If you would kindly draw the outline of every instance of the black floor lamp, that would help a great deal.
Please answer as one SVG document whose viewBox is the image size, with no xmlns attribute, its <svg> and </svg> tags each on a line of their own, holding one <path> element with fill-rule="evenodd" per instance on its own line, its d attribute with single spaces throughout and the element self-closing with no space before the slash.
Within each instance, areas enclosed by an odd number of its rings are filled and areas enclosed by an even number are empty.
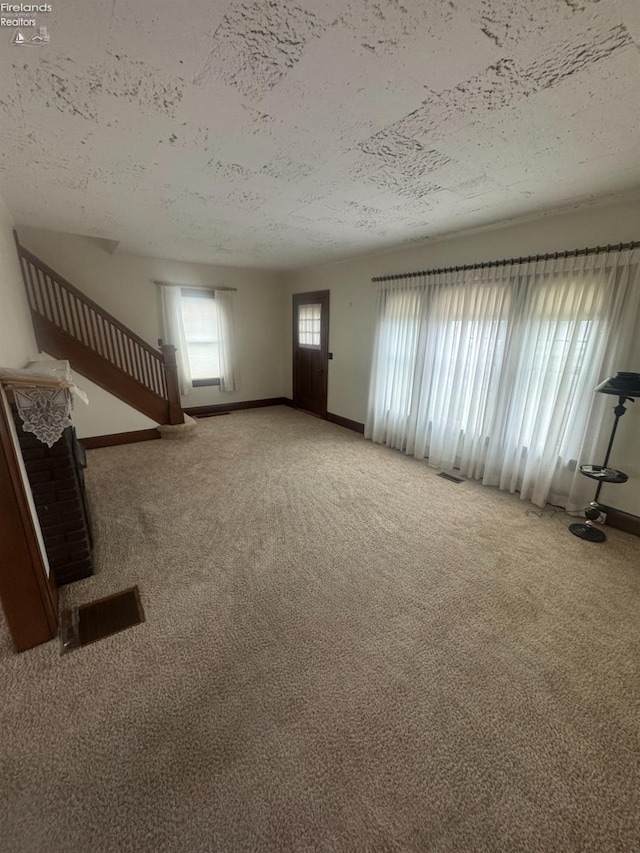
<svg viewBox="0 0 640 853">
<path fill-rule="evenodd" d="M 569 526 L 569 530 L 575 535 L 586 540 L 596 542 L 604 542 L 607 537 L 602 530 L 594 526 L 593 521 L 601 516 L 602 509 L 597 503 L 603 483 L 623 483 L 627 481 L 628 477 L 624 472 L 608 467 L 609 459 L 619 421 L 626 411 L 625 402 L 629 399 L 632 403 L 636 397 L 640 397 L 640 373 L 618 372 L 615 377 L 610 377 L 593 389 L 597 392 L 619 396 L 618 403 L 614 409 L 615 418 L 603 465 L 580 465 L 580 473 L 592 479 L 597 480 L 598 484 L 594 500 L 585 510 L 586 522 L 574 523 Z"/>
</svg>

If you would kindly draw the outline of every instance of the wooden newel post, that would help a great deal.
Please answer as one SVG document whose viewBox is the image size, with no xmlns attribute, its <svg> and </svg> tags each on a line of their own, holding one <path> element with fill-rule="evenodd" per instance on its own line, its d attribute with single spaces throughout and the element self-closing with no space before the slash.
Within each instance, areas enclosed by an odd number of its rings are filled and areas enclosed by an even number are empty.
<svg viewBox="0 0 640 853">
<path fill-rule="evenodd" d="M 184 423 L 184 415 L 182 410 L 180 390 L 176 360 L 176 349 L 173 345 L 167 344 L 161 344 L 161 349 L 163 356 L 164 367 L 167 385 L 167 394 L 169 406 L 169 422 L 171 425 Z"/>
</svg>

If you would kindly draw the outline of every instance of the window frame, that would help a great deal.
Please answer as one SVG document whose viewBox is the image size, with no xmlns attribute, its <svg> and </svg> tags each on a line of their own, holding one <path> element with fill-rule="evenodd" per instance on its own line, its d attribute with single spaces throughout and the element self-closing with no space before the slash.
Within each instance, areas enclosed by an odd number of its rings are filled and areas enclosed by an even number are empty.
<svg viewBox="0 0 640 853">
<path fill-rule="evenodd" d="M 520 426 L 520 442 L 527 454 L 540 452 L 536 443 L 535 420 L 548 415 L 541 400 L 551 384 L 568 371 L 575 385 L 581 381 L 585 363 L 589 363 L 591 347 L 597 347 L 603 319 L 602 313 L 604 298 L 596 282 L 581 284 L 581 289 L 595 288 L 598 299 L 597 306 L 592 306 L 579 315 L 566 308 L 561 312 L 536 308 L 525 321 L 526 326 L 549 324 L 555 330 L 551 338 L 548 333 L 545 338 L 538 332 L 534 338 L 538 343 L 544 341 L 544 360 L 545 366 L 540 399 L 526 412 Z M 506 340 L 511 325 L 516 324 L 517 304 L 509 300 L 504 309 L 504 315 L 497 313 L 480 321 L 482 329 L 471 328 L 478 320 L 472 313 L 465 316 L 458 313 L 438 322 L 439 328 L 458 337 L 458 349 L 466 326 L 466 340 L 468 347 L 477 342 L 480 346 L 488 339 L 494 339 L 494 359 L 501 341 L 503 349 L 500 358 L 502 374 L 507 363 Z M 417 359 L 418 350 L 416 345 L 409 349 L 411 335 L 407 334 L 404 340 L 405 352 L 399 348 L 387 354 L 384 365 L 387 376 L 391 365 L 399 374 L 408 376 L 406 400 L 399 399 L 396 410 L 389 409 L 393 417 L 410 418 L 413 402 L 413 385 L 415 372 L 419 367 Z M 574 438 L 566 430 L 558 447 L 558 455 L 568 467 L 573 463 L 573 471 L 580 452 L 578 433 Z M 396 294 L 389 294 L 378 328 L 388 335 L 396 321 L 393 300 L 402 297 L 403 290 Z M 549 288 L 568 288 L 572 282 L 557 276 L 542 285 Z M 554 353 L 555 347 L 570 343 L 576 348 L 572 359 L 568 352 L 563 355 Z M 473 399 L 469 396 L 461 413 L 460 422 L 466 425 Z M 461 425 L 460 436 L 470 434 L 473 440 L 489 441 L 489 434 L 476 436 Z M 401 323 L 419 323 L 420 307 L 412 316 L 403 316 Z M 521 341 L 517 349 L 517 364 L 523 351 Z M 489 328 L 489 322 L 498 324 L 494 335 Z M 497 286 L 497 282 L 486 282 L 486 286 Z M 480 404 L 483 410 L 487 402 L 484 398 Z M 558 328 L 563 323 L 566 329 Z"/>
<path fill-rule="evenodd" d="M 215 300 L 215 295 L 213 289 L 189 287 L 181 287 L 180 292 L 181 298 L 184 296 Z M 191 383 L 193 388 L 200 387 L 220 386 L 221 382 L 220 377 L 206 377 L 208 378 L 192 379 Z"/>
<path fill-rule="evenodd" d="M 322 351 L 322 310 L 323 306 L 322 302 L 306 302 L 298 305 L 298 310 L 296 320 L 297 327 L 296 332 L 297 345 L 301 349 L 316 351 Z M 317 344 L 302 343 L 300 339 L 300 309 L 314 307 L 313 306 L 318 305 L 320 309 L 320 313 L 317 319 L 319 326 L 317 333 L 319 341 Z M 310 331 L 306 331 L 305 334 L 316 335 L 315 329 Z"/>
</svg>

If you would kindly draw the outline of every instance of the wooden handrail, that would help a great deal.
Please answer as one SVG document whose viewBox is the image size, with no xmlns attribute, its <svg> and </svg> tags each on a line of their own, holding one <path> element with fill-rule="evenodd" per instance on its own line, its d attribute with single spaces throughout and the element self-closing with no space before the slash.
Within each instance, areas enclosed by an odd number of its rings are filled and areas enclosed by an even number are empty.
<svg viewBox="0 0 640 853">
<path fill-rule="evenodd" d="M 66 359 L 77 370 L 97 385 L 160 424 L 167 424 L 169 420 L 169 410 L 168 401 L 148 390 L 134 379 L 75 338 L 69 335 L 50 321 L 39 315 L 33 313 L 32 318 L 37 341 L 40 347 L 54 358 Z"/>
<path fill-rule="evenodd" d="M 18 253 L 39 268 L 53 279 L 57 280 L 64 288 L 101 315 L 142 347 L 150 352 L 155 357 L 160 358 L 158 351 L 151 345 L 103 308 L 44 262 L 19 243 L 17 233 L 14 231 Z"/>
<path fill-rule="evenodd" d="M 162 354 L 20 244 L 17 232 L 13 231 L 22 273 L 36 333 L 46 334 L 39 318 L 56 327 L 66 336 L 66 340 L 74 339 L 84 346 L 83 351 L 69 345 L 77 357 L 83 352 L 94 370 L 104 377 L 104 372 L 97 367 L 96 357 L 129 378 L 125 386 L 132 395 L 131 405 L 143 404 L 141 400 L 136 401 L 133 382 L 163 401 L 165 407 L 161 422 L 175 424 L 184 422 L 175 359 L 175 348 L 169 345 L 163 346 Z M 82 364 L 76 363 L 71 364 L 82 373 Z M 47 335 L 48 341 L 53 333 L 49 331 Z M 95 354 L 88 359 L 88 352 Z"/>
</svg>

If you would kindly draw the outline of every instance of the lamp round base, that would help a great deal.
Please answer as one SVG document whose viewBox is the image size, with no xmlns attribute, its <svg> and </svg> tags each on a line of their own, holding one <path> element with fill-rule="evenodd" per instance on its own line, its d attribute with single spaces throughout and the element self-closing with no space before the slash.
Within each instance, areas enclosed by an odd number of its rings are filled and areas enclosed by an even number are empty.
<svg viewBox="0 0 640 853">
<path fill-rule="evenodd" d="M 605 542 L 607 537 L 604 532 L 586 523 L 576 523 L 569 525 L 569 530 L 575 535 L 583 539 L 594 542 Z"/>
</svg>

